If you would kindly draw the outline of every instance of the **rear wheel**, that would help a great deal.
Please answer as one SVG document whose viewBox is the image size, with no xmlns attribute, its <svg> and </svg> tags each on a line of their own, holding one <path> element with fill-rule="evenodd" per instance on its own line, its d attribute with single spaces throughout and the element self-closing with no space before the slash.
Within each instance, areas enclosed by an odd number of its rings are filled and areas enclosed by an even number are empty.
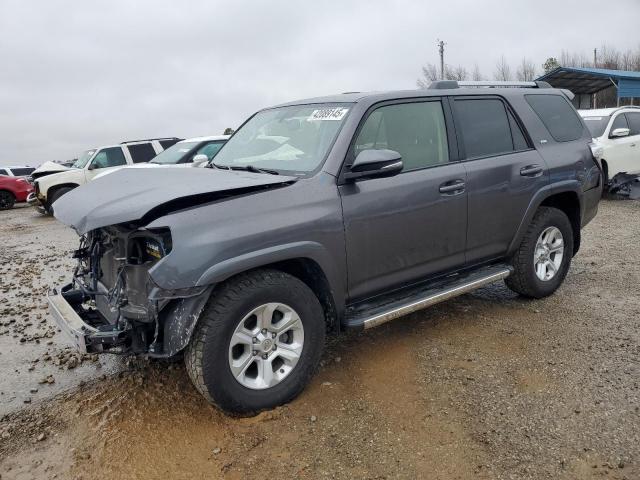
<svg viewBox="0 0 640 480">
<path fill-rule="evenodd" d="M 237 276 L 214 292 L 201 317 L 185 354 L 185 363 L 190 377 L 196 387 L 208 400 L 227 412 L 241 414 L 253 413 L 285 403 L 297 396 L 309 381 L 319 363 L 325 340 L 325 322 L 322 308 L 316 296 L 302 281 L 286 273 L 274 270 L 260 270 Z"/>
<path fill-rule="evenodd" d="M 14 206 L 15 202 L 15 197 L 11 192 L 7 191 L 0 191 L 0 210 L 5 210 L 10 209 Z"/>
<path fill-rule="evenodd" d="M 548 207 L 540 207 L 536 213 L 512 261 L 515 272 L 504 281 L 510 289 L 524 296 L 535 298 L 541 298 L 553 294 L 564 280 L 568 271 L 573 253 L 573 230 L 567 215 L 559 209 Z"/>
</svg>

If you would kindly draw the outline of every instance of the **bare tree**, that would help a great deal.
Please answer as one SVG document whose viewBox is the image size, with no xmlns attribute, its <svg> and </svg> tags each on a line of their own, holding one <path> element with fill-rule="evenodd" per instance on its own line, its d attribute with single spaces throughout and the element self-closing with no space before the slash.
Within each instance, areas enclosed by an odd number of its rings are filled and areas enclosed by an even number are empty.
<svg viewBox="0 0 640 480">
<path fill-rule="evenodd" d="M 417 85 L 419 88 L 426 89 L 430 84 L 433 81 L 439 80 L 439 76 L 437 68 L 435 64 L 429 63 L 422 67 L 422 77 L 418 78 Z"/>
<path fill-rule="evenodd" d="M 474 66 L 474 67 L 471 77 L 472 75 L 472 80 L 476 81 L 480 81 L 484 80 L 484 79 L 480 71 L 478 64 L 476 63 Z"/>
<path fill-rule="evenodd" d="M 504 55 L 503 54 L 498 62 L 497 62 L 495 71 L 494 72 L 494 79 L 500 81 L 507 81 L 512 80 L 511 71 L 509 64 L 508 64 Z"/>
<path fill-rule="evenodd" d="M 559 64 L 566 67 L 589 67 L 593 66 L 593 62 L 583 53 L 571 53 L 563 49 L 561 52 Z"/>
<path fill-rule="evenodd" d="M 620 53 L 614 47 L 603 45 L 598 52 L 598 67 L 608 69 L 620 69 L 621 59 Z"/>
<path fill-rule="evenodd" d="M 516 78 L 520 81 L 531 81 L 536 78 L 535 65 L 532 61 L 528 60 L 525 56 L 522 60 L 516 71 Z"/>
<path fill-rule="evenodd" d="M 449 80 L 453 80 L 462 81 L 468 79 L 468 73 L 465 67 L 459 65 L 459 66 L 454 67 L 450 65 L 445 65 L 445 78 Z"/>
</svg>

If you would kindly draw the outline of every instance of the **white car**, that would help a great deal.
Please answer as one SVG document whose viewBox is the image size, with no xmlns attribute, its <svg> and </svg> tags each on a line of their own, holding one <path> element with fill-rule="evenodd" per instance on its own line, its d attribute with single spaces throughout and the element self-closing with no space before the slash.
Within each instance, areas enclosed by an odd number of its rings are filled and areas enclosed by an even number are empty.
<svg viewBox="0 0 640 480">
<path fill-rule="evenodd" d="M 70 168 L 65 166 L 51 162 L 46 162 L 32 173 L 35 191 L 27 201 L 46 212 L 51 212 L 53 203 L 67 192 L 94 179 L 99 173 L 125 166 L 149 161 L 181 139 L 175 138 L 162 138 L 125 142 L 117 145 L 105 146 L 84 151 Z"/>
<path fill-rule="evenodd" d="M 35 169 L 34 167 L 20 166 L 0 166 L 0 175 L 19 177 L 29 177 Z"/>
<path fill-rule="evenodd" d="M 95 178 L 102 177 L 122 168 L 186 167 L 201 167 L 206 165 L 218 152 L 230 137 L 230 135 L 220 135 L 218 136 L 212 136 L 196 137 L 179 141 L 175 144 L 159 154 L 149 162 L 142 164 L 128 165 L 121 167 L 108 170 L 99 174 Z"/>
<path fill-rule="evenodd" d="M 640 175 L 640 107 L 627 107 L 587 110 L 578 110 L 580 114 L 591 132 L 594 142 L 602 149 L 601 158 L 605 179 L 605 187 L 619 174 Z"/>
</svg>

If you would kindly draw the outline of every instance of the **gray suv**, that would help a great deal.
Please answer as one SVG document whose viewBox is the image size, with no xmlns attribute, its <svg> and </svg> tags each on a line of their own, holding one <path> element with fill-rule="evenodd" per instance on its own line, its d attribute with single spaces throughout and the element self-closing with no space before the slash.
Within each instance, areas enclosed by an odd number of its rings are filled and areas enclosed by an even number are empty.
<svg viewBox="0 0 640 480">
<path fill-rule="evenodd" d="M 355 93 L 298 101 L 259 111 L 241 126 L 206 169 L 173 169 L 170 176 L 162 169 L 123 169 L 70 192 L 57 202 L 55 215 L 81 236 L 73 282 L 49 293 L 50 310 L 81 351 L 131 353 L 165 358 L 183 354 L 189 375 L 199 392 L 227 412 L 250 413 L 291 401 L 308 383 L 321 358 L 326 333 L 350 329 L 366 329 L 502 279 L 515 292 L 534 299 L 550 295 L 560 286 L 580 245 L 581 230 L 596 214 L 602 187 L 601 169 L 589 146 L 591 135 L 567 98 L 571 95 L 538 82 L 510 88 L 466 87 L 455 82 L 436 82 L 427 90 L 365 94 Z"/>
</svg>

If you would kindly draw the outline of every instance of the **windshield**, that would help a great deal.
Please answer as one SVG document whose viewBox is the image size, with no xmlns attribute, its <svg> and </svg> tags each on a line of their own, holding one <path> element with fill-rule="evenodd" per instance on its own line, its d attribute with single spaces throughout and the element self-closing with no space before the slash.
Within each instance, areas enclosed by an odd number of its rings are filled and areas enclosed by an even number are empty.
<svg viewBox="0 0 640 480">
<path fill-rule="evenodd" d="M 258 168 L 269 169 L 281 172 L 303 174 L 314 171 L 321 165 L 346 118 L 349 108 L 347 104 L 300 105 L 276 108 L 259 112 L 240 128 L 225 145 L 215 158 L 215 167 L 240 167 L 250 165 Z"/>
<path fill-rule="evenodd" d="M 202 142 L 197 141 L 192 142 L 179 142 L 170 147 L 159 154 L 148 163 L 163 164 L 177 164 L 194 148 Z"/>
<path fill-rule="evenodd" d="M 610 116 L 591 116 L 587 117 L 582 117 L 589 130 L 593 138 L 597 138 L 603 135 L 610 118 Z"/>
<path fill-rule="evenodd" d="M 95 149 L 93 150 L 88 150 L 81 154 L 77 160 L 73 163 L 72 167 L 75 168 L 80 168 L 78 169 L 84 168 L 89 161 L 93 156 L 96 151 Z"/>
</svg>

